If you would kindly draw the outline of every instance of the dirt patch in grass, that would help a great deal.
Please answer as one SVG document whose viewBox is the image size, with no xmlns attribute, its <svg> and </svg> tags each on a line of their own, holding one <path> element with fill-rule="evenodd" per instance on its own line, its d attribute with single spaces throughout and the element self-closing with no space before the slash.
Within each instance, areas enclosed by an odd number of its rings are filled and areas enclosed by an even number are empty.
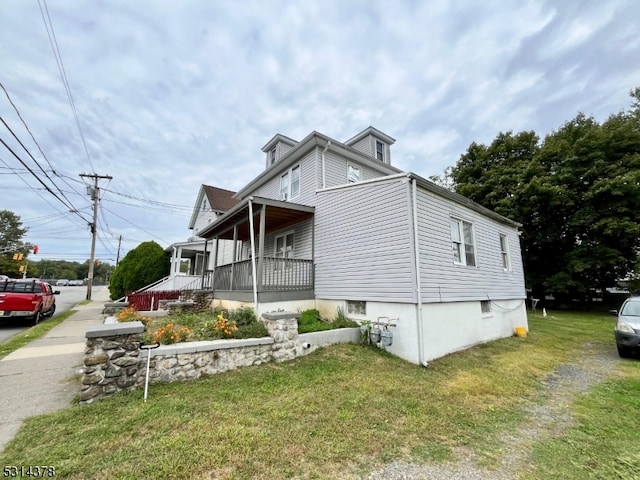
<svg viewBox="0 0 640 480">
<path fill-rule="evenodd" d="M 588 391 L 594 386 L 613 374 L 615 366 L 621 361 L 615 354 L 614 350 L 605 346 L 586 343 L 583 348 L 583 354 L 578 356 L 575 362 L 561 365 L 550 375 L 543 380 L 540 395 L 525 406 L 522 413 L 526 420 L 514 431 L 503 435 L 500 439 L 501 448 L 493 452 L 495 462 L 493 466 L 486 466 L 486 458 L 478 456 L 471 448 L 459 447 L 452 448 L 454 459 L 443 463 L 430 462 L 420 465 L 398 461 L 392 463 L 370 474 L 368 478 L 372 480 L 418 479 L 477 480 L 491 479 L 504 480 L 517 478 L 523 472 L 532 468 L 530 461 L 532 448 L 535 443 L 546 438 L 560 437 L 575 423 L 571 408 L 573 400 L 579 395 Z"/>
</svg>

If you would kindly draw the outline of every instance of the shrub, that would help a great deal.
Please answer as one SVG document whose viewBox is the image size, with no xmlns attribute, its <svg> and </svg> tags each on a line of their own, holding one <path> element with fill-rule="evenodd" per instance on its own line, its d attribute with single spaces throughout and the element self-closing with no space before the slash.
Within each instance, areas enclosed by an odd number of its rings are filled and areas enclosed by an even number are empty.
<svg viewBox="0 0 640 480">
<path fill-rule="evenodd" d="M 334 328 L 330 323 L 322 319 L 320 315 L 318 310 L 314 309 L 310 309 L 308 310 L 302 311 L 300 317 L 298 321 L 298 329 L 299 333 L 307 333 L 319 331 L 328 330 Z"/>
<path fill-rule="evenodd" d="M 321 317 L 318 310 L 312 309 L 302 311 L 298 323 L 298 329 L 299 333 L 307 333 L 340 328 L 357 327 L 360 325 L 359 324 L 345 316 L 344 311 L 340 308 L 338 308 L 336 318 L 332 321 L 325 320 Z"/>
<path fill-rule="evenodd" d="M 153 241 L 142 243 L 128 253 L 122 260 L 115 269 L 109 283 L 109 289 L 111 298 L 115 300 L 122 297 L 128 292 L 132 292 L 163 278 L 169 273 L 170 267 L 170 258 L 161 246 Z"/>
<path fill-rule="evenodd" d="M 245 306 L 234 309 L 227 309 L 220 306 L 213 307 L 213 315 L 216 317 L 220 315 L 236 323 L 237 326 L 251 325 L 258 321 L 253 308 Z"/>
<path fill-rule="evenodd" d="M 348 318 L 345 314 L 342 308 L 338 307 L 335 319 L 332 322 L 335 328 L 344 328 L 359 327 L 359 324 L 353 320 Z"/>
<path fill-rule="evenodd" d="M 249 325 L 239 326 L 233 337 L 234 338 L 242 339 L 249 338 L 259 338 L 269 336 L 268 330 L 265 325 L 261 322 L 256 321 L 255 323 Z"/>
</svg>

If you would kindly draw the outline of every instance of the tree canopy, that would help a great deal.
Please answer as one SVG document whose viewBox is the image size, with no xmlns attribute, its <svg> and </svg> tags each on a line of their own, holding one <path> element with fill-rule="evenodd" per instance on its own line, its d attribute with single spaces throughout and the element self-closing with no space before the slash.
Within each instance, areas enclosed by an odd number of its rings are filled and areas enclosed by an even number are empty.
<svg viewBox="0 0 640 480">
<path fill-rule="evenodd" d="M 126 294 L 132 292 L 148 285 L 168 275 L 170 266 L 170 261 L 169 257 L 159 244 L 153 241 L 141 243 L 138 247 L 128 252 L 116 268 L 110 280 L 109 288 L 112 299 L 117 299 L 122 297 Z"/>
<path fill-rule="evenodd" d="M 23 242 L 23 237 L 27 232 L 29 228 L 24 227 L 19 216 L 8 210 L 2 210 L 0 213 L 0 273 L 13 277 L 19 277 L 19 268 L 21 264 L 13 259 L 14 253 L 20 253 L 27 257 L 29 250 L 29 245 Z"/>
<path fill-rule="evenodd" d="M 556 131 L 546 136 L 542 142 L 534 132 L 500 133 L 489 146 L 472 143 L 449 174 L 454 190 L 491 209 L 523 224 L 521 236 L 527 286 L 538 294 L 549 293 L 571 297 L 584 295 L 589 289 L 613 287 L 618 280 L 628 277 L 636 267 L 640 250 L 640 88 L 631 93 L 633 101 L 631 110 L 610 116 L 602 125 L 591 117 L 579 114 Z"/>
</svg>

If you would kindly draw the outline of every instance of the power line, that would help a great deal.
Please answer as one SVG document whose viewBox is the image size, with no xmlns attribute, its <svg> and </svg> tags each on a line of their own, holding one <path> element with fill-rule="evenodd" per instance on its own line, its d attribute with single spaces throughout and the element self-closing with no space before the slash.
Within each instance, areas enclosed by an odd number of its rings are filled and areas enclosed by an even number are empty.
<svg viewBox="0 0 640 480">
<path fill-rule="evenodd" d="M 47 162 L 53 173 L 55 174 L 55 171 L 52 166 L 45 154 L 26 123 L 17 107 L 11 98 L 8 92 L 2 83 L 0 81 L 0 86 L 4 92 L 8 100 L 14 109 L 16 113 L 39 150 L 40 152 Z"/>
<path fill-rule="evenodd" d="M 80 122 L 68 79 L 55 34 L 54 28 L 51 19 L 45 0 L 38 0 L 41 13 L 50 44 L 52 48 L 56 61 L 67 95 L 70 106 L 74 116 L 75 122 L 77 126 L 92 172 L 96 172 L 95 171 Z M 44 12 L 40 2 L 41 1 L 44 5 Z M 49 32 L 49 28 L 51 29 L 51 33 Z M 46 12 L 46 19 L 45 16 L 45 10 Z"/>
<path fill-rule="evenodd" d="M 170 208 L 177 208 L 182 209 L 193 210 L 193 206 L 173 204 L 137 197 L 131 195 L 125 194 L 111 190 L 105 188 L 104 191 L 117 195 L 131 199 L 136 200 L 141 202 L 155 205 Z"/>
<path fill-rule="evenodd" d="M 45 189 L 49 193 L 67 208 L 69 208 L 81 218 L 86 222 L 89 223 L 88 220 L 83 217 L 75 209 L 72 204 L 67 205 L 64 200 L 63 200 L 44 183 L 27 164 L 23 161 L 21 157 L 15 153 L 11 147 L 0 137 L 0 143 L 2 143 L 7 149 L 32 175 Z"/>
<path fill-rule="evenodd" d="M 136 225 L 119 215 L 105 207 L 103 207 L 106 211 L 126 222 L 128 223 L 137 229 L 138 229 L 146 233 L 151 236 L 151 237 L 161 241 L 162 243 L 169 244 L 169 243 L 164 240 L 160 239 L 157 237 L 152 233 L 145 230 L 138 225 Z"/>
<path fill-rule="evenodd" d="M 68 203 L 71 209 L 76 210 L 72 203 L 64 193 L 53 180 L 45 171 L 39 163 L 33 156 L 31 153 L 5 121 L 0 115 L 0 120 L 9 131 L 15 139 L 22 147 L 42 172 L 45 176 L 55 187 L 65 199 Z"/>
</svg>

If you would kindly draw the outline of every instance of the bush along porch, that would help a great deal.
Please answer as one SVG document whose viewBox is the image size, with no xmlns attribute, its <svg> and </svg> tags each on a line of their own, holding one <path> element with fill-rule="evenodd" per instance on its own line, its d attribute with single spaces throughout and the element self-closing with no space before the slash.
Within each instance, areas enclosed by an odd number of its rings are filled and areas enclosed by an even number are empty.
<svg viewBox="0 0 640 480">
<path fill-rule="evenodd" d="M 80 403 L 87 404 L 112 395 L 118 392 L 135 390 L 144 386 L 148 356 L 151 354 L 149 379 L 150 383 L 190 380 L 239 368 L 260 365 L 271 361 L 284 362 L 309 353 L 320 347 L 338 343 L 357 343 L 359 339 L 359 328 L 350 328 L 299 334 L 298 323 L 300 312 L 280 312 L 264 313 L 260 321 L 255 321 L 252 308 L 246 308 L 233 311 L 210 311 L 208 317 L 212 320 L 199 323 L 197 328 L 194 320 L 195 314 L 163 317 L 157 329 L 147 328 L 154 321 L 130 309 L 119 312 L 121 322 L 104 324 L 93 327 L 86 332 L 86 344 Z M 247 332 L 265 332 L 264 336 L 248 338 L 230 338 L 248 327 Z M 141 344 L 153 342 L 163 343 L 157 349 L 140 349 Z M 208 340 L 182 341 L 188 338 L 204 338 L 191 336 L 195 329 Z M 193 322 L 191 327 L 182 324 Z"/>
</svg>

